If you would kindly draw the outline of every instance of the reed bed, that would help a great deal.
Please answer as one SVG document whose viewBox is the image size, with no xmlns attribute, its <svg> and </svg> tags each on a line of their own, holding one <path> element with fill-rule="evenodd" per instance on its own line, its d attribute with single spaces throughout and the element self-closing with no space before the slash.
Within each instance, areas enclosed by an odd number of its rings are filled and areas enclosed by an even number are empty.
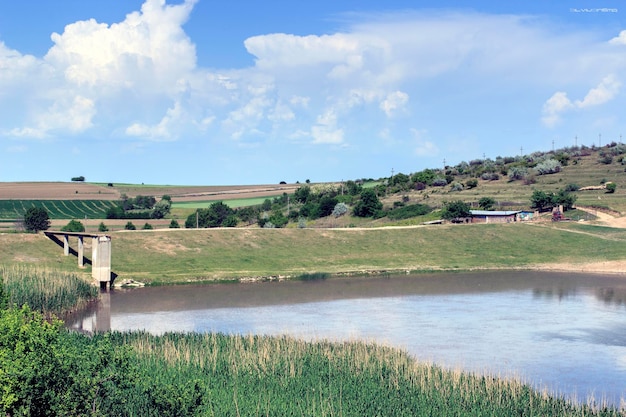
<svg viewBox="0 0 626 417">
<path fill-rule="evenodd" d="M 334 343 L 325 341 L 311 343 L 286 337 L 170 333 L 160 336 L 134 332 L 112 334 L 115 343 L 132 346 L 137 355 L 143 385 L 134 396 L 144 411 L 137 410 L 137 415 L 155 415 L 177 411 L 177 415 L 328 416 L 512 416 L 623 416 L 626 411 L 613 408 L 575 404 L 535 390 L 519 381 L 446 370 L 437 366 L 420 363 L 401 350 L 363 342 Z"/>
<path fill-rule="evenodd" d="M 9 306 L 20 307 L 26 304 L 33 310 L 41 311 L 44 315 L 61 314 L 76 309 L 88 301 L 98 296 L 98 289 L 78 275 L 70 273 L 40 269 L 34 267 L 16 266 L 8 267 L 0 265 L 0 274 L 8 300 Z"/>
</svg>

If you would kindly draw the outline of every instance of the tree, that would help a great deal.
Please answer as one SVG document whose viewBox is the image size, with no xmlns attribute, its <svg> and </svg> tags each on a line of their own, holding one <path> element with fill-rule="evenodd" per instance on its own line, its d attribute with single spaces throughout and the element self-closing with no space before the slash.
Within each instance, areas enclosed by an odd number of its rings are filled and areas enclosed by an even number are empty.
<svg viewBox="0 0 626 417">
<path fill-rule="evenodd" d="M 471 216 L 470 206 L 466 203 L 460 200 L 450 202 L 445 202 L 444 207 L 442 211 L 441 218 L 446 220 L 453 221 L 457 221 L 462 218 L 466 218 Z"/>
<path fill-rule="evenodd" d="M 286 218 L 282 212 L 283 211 L 276 211 L 272 213 L 273 214 L 269 217 L 268 222 L 271 223 L 274 227 L 278 228 L 282 228 L 287 225 L 288 221 L 287 216 Z"/>
<path fill-rule="evenodd" d="M 224 203 L 220 201 L 213 203 L 209 206 L 208 210 L 207 225 L 204 227 L 221 227 L 226 219 L 230 216 L 234 214 L 234 210 Z"/>
<path fill-rule="evenodd" d="M 490 197 L 483 197 L 478 200 L 479 207 L 483 210 L 491 210 L 496 203 L 495 199 L 494 199 Z"/>
<path fill-rule="evenodd" d="M 73 177 L 72 176 L 71 181 L 76 182 L 83 182 L 85 181 L 85 177 L 83 176 L 79 176 L 77 177 Z"/>
<path fill-rule="evenodd" d="M 304 204 L 310 201 L 311 195 L 311 188 L 308 186 L 301 186 L 295 191 L 294 196 L 294 200 L 297 202 Z"/>
<path fill-rule="evenodd" d="M 180 226 L 177 220 L 176 219 L 172 219 L 170 223 L 169 228 L 180 228 Z"/>
<path fill-rule="evenodd" d="M 107 226 L 102 222 L 101 222 L 98 227 L 98 231 L 101 232 L 105 232 L 109 230 Z"/>
<path fill-rule="evenodd" d="M 24 216 L 24 223 L 26 230 L 32 232 L 36 232 L 40 231 L 47 230 L 50 226 L 49 216 L 47 210 L 41 207 L 30 207 L 26 212 Z"/>
<path fill-rule="evenodd" d="M 75 220 L 71 220 L 67 225 L 62 227 L 60 231 L 73 232 L 84 232 L 85 228 L 83 224 L 79 221 Z"/>
<path fill-rule="evenodd" d="M 136 230 L 136 226 L 130 221 L 128 221 L 125 226 L 125 230 Z"/>
<path fill-rule="evenodd" d="M 350 180 L 348 181 L 347 181 L 345 185 L 346 185 L 347 193 L 352 196 L 355 196 L 361 193 L 363 189 L 361 185 L 354 181 Z"/>
<path fill-rule="evenodd" d="M 153 209 L 151 213 L 151 218 L 156 219 L 161 219 L 170 213 L 171 207 L 171 198 L 168 199 L 164 198 L 170 196 L 164 196 L 159 202 L 155 204 Z"/>
<path fill-rule="evenodd" d="M 320 199 L 319 204 L 319 217 L 325 217 L 330 215 L 333 211 L 338 202 L 337 198 L 326 195 Z"/>
<path fill-rule="evenodd" d="M 147 222 L 143 225 L 142 229 L 145 230 L 152 230 L 153 228 L 153 226 Z"/>
<path fill-rule="evenodd" d="M 557 194 L 553 195 L 553 201 L 555 205 L 562 205 L 564 210 L 564 211 L 571 210 L 577 198 L 575 195 L 569 192 L 564 189 L 560 189 Z"/>
<path fill-rule="evenodd" d="M 554 193 L 547 193 L 543 191 L 538 190 L 534 190 L 531 199 L 531 207 L 540 211 L 554 207 Z"/>
<path fill-rule="evenodd" d="M 369 189 L 365 189 L 361 194 L 361 198 L 356 204 L 353 210 L 353 214 L 358 217 L 371 217 L 375 215 L 375 213 L 382 209 L 382 204 L 373 190 Z"/>
</svg>

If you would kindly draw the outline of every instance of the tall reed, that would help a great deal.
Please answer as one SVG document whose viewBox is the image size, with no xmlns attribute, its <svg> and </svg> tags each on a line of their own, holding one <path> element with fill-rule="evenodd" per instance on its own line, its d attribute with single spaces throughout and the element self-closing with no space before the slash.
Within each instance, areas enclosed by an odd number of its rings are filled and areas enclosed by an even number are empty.
<svg viewBox="0 0 626 417">
<path fill-rule="evenodd" d="M 194 400 L 193 415 L 399 416 L 441 415 L 538 416 L 620 416 L 618 409 L 577 405 L 535 390 L 519 381 L 448 370 L 429 364 L 420 363 L 401 350 L 363 342 L 334 343 L 323 341 L 313 343 L 286 337 L 170 333 L 160 336 L 137 332 L 112 334 L 115 343 L 132 345 L 136 353 L 144 385 L 135 397 L 152 404 L 142 403 L 147 407 L 157 407 L 161 413 L 172 412 L 162 403 L 155 405 L 156 398 L 149 400 L 154 395 Z M 162 381 L 168 381 L 165 392 Z"/>
<path fill-rule="evenodd" d="M 74 309 L 98 295 L 98 289 L 92 285 L 86 280 L 75 274 L 64 272 L 21 266 L 6 267 L 0 265 L 0 278 L 3 282 L 9 305 L 19 307 L 26 304 L 32 309 L 40 311 L 45 314 L 60 314 Z"/>
</svg>

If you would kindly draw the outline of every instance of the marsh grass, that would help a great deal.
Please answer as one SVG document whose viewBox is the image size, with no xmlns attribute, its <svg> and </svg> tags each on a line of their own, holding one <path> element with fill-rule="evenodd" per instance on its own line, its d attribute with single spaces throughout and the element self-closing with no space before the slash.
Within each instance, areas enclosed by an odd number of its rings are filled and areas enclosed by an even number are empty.
<svg viewBox="0 0 626 417">
<path fill-rule="evenodd" d="M 46 315 L 53 314 L 60 314 L 74 309 L 91 299 L 97 297 L 98 289 L 78 275 L 59 271 L 48 270 L 25 266 L 0 266 L 0 273 L 10 306 L 20 307 L 26 304 L 32 309 L 40 311 Z"/>
<path fill-rule="evenodd" d="M 308 342 L 286 337 L 167 333 L 161 337 L 135 331 L 134 333 L 113 333 L 115 343 L 131 345 L 137 354 L 145 392 L 155 391 L 149 386 L 171 378 L 169 396 L 194 399 L 197 415 L 389 416 L 472 415 L 507 416 L 620 416 L 618 410 L 606 407 L 575 404 L 536 390 L 516 380 L 452 371 L 417 361 L 402 350 L 364 342 Z"/>
</svg>

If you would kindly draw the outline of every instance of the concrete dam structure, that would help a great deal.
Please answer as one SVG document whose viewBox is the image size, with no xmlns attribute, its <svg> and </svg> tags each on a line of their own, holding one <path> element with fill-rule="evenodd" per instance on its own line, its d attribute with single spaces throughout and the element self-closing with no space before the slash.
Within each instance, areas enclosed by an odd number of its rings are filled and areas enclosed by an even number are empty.
<svg viewBox="0 0 626 417">
<path fill-rule="evenodd" d="M 78 266 L 83 269 L 85 265 L 84 246 L 84 237 L 92 238 L 92 257 L 90 262 L 92 267 L 92 276 L 95 281 L 99 283 L 100 287 L 104 289 L 112 284 L 111 261 L 111 251 L 112 247 L 111 242 L 111 236 L 103 234 L 95 234 L 80 232 L 46 231 L 43 233 L 58 244 L 63 246 L 64 255 L 69 256 L 71 252 L 76 253 L 78 260 Z M 77 237 L 78 241 L 78 247 L 77 251 L 72 251 L 69 242 L 70 237 Z"/>
</svg>

